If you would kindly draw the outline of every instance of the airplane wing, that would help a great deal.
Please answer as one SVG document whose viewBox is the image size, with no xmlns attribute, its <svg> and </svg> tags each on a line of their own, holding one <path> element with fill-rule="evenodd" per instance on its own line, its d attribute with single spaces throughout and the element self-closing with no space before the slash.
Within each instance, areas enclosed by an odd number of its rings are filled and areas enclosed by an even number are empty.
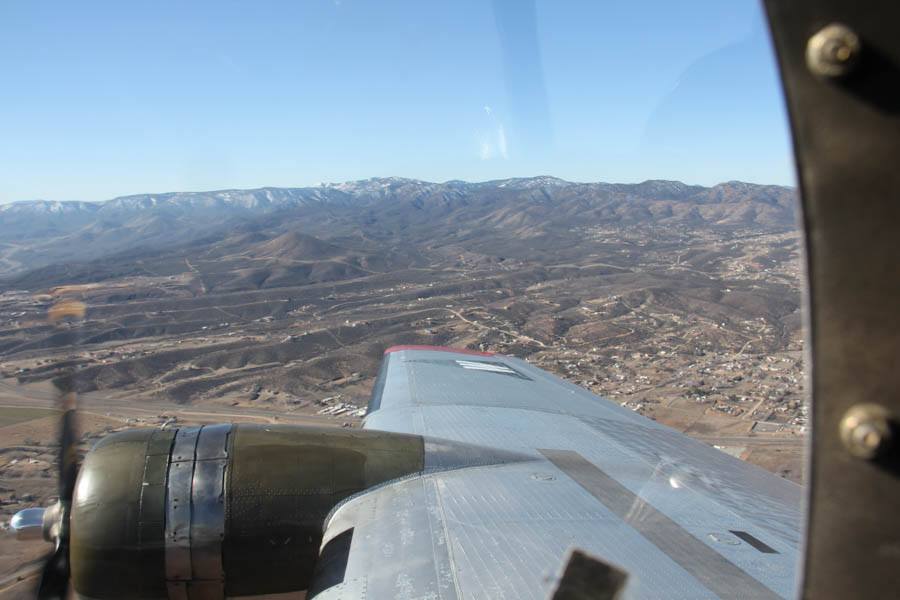
<svg viewBox="0 0 900 600">
<path fill-rule="evenodd" d="M 422 435 L 425 439 L 425 471 L 377 486 L 342 501 L 329 515 L 309 596 L 321 600 L 340 598 L 445 598 L 544 599 L 552 592 L 569 549 L 576 546 L 628 572 L 625 598 L 784 598 L 794 596 L 802 514 L 802 487 L 639 415 L 517 359 L 485 353 L 403 345 L 386 350 L 364 428 Z"/>
</svg>

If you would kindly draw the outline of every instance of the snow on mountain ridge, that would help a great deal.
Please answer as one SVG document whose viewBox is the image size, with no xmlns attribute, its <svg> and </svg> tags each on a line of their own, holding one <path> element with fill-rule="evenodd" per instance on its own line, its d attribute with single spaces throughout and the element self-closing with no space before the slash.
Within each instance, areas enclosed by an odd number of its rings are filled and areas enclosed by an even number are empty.
<svg viewBox="0 0 900 600">
<path fill-rule="evenodd" d="M 41 214 L 63 214 L 76 212 L 80 211 L 91 212 L 97 209 L 98 205 L 93 203 L 78 201 L 59 201 L 37 200 L 28 200 L 9 203 L 0 205 L 0 212 L 14 214 L 12 213 L 22 214 L 26 213 Z"/>
<path fill-rule="evenodd" d="M 361 200 L 379 200 L 395 194 L 410 194 L 414 199 L 445 191 L 464 192 L 493 187 L 515 190 L 536 190 L 544 188 L 581 187 L 619 192 L 680 197 L 706 190 L 733 190 L 741 193 L 749 188 L 766 187 L 775 191 L 782 186 L 757 186 L 740 182 L 726 182 L 710 188 L 687 185 L 679 181 L 651 180 L 636 184 L 576 183 L 550 176 L 537 176 L 472 183 L 459 180 L 436 183 L 399 177 L 380 177 L 336 183 L 319 183 L 309 187 L 295 188 L 281 188 L 233 189 L 202 192 L 172 192 L 123 196 L 99 202 L 32 200 L 0 205 L 0 214 L 23 217 L 29 214 L 54 216 L 97 213 L 107 215 L 147 211 L 159 211 L 171 214 L 178 213 L 230 210 L 235 211 L 262 211 L 329 203 L 341 204 Z"/>
</svg>

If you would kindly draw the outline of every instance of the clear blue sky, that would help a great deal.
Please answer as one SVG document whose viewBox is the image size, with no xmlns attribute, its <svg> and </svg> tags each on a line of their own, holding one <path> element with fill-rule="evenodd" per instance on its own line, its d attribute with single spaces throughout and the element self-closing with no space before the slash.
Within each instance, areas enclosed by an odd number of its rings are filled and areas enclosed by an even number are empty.
<svg viewBox="0 0 900 600">
<path fill-rule="evenodd" d="M 0 0 L 0 202 L 31 199 L 98 200 L 134 193 L 302 185 L 393 175 L 437 181 L 452 179 L 478 180 L 546 174 L 577 181 L 633 182 L 657 178 L 709 185 L 732 179 L 793 185 L 794 175 L 785 113 L 769 40 L 757 0 L 631 1 L 469 0 L 389 2 L 361 0 L 317 0 L 273 2 L 35 2 Z"/>
</svg>

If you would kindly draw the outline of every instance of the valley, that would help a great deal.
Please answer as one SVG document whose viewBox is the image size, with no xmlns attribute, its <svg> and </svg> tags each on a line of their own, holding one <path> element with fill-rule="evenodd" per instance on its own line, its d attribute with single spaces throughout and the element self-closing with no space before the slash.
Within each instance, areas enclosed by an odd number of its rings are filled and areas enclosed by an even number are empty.
<svg viewBox="0 0 900 600">
<path fill-rule="evenodd" d="M 216 222 L 206 237 L 52 264 L 7 276 L 0 291 L 0 505 L 3 520 L 23 507 L 46 503 L 54 493 L 56 414 L 38 411 L 55 407 L 54 379 L 71 376 L 78 391 L 83 450 L 101 436 L 120 429 L 232 421 L 360 426 L 384 349 L 409 344 L 459 347 L 517 356 L 630 409 L 800 483 L 808 416 L 803 402 L 802 239 L 794 227 L 792 190 L 745 184 L 695 189 L 669 181 L 602 195 L 594 188 L 526 180 L 471 189 L 458 197 L 440 190 L 409 192 L 416 185 L 405 180 L 400 190 L 362 196 L 355 208 L 325 203 L 235 222 Z M 49 310 L 63 301 L 82 303 L 85 313 L 48 321 Z M 34 557 L 26 551 L 7 574 Z"/>
</svg>

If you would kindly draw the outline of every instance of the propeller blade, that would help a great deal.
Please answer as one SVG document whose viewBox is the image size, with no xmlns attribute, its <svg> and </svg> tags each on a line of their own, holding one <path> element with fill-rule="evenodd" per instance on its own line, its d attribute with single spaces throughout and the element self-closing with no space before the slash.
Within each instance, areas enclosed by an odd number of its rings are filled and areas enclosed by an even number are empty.
<svg viewBox="0 0 900 600">
<path fill-rule="evenodd" d="M 58 391 L 58 404 L 62 411 L 59 439 L 59 475 L 58 482 L 59 500 L 48 516 L 53 520 L 48 532 L 50 537 L 56 541 L 56 547 L 45 563 L 37 595 L 39 600 L 61 600 L 67 597 L 70 581 L 69 532 L 69 520 L 71 507 L 78 471 L 78 438 L 76 423 L 77 399 L 75 383 L 71 371 L 66 371 L 53 381 Z M 62 298 L 49 309 L 49 321 L 54 324 L 63 317 L 72 316 L 79 318 L 84 316 L 85 306 L 81 301 Z M 74 335 L 68 340 L 73 343 Z"/>
<path fill-rule="evenodd" d="M 74 383 L 70 374 L 66 374 L 55 382 L 60 392 L 60 398 L 59 403 L 62 409 L 60 436 L 59 458 L 60 462 L 59 485 L 59 495 L 60 501 L 70 503 L 72 499 L 78 471 L 78 453 L 77 449 L 78 437 L 76 430 L 77 395 L 74 390 Z"/>
<path fill-rule="evenodd" d="M 37 596 L 38 600 L 62 600 L 67 597 L 70 576 L 69 553 L 68 539 L 58 544 L 55 550 L 46 563 L 42 574 Z"/>
</svg>

